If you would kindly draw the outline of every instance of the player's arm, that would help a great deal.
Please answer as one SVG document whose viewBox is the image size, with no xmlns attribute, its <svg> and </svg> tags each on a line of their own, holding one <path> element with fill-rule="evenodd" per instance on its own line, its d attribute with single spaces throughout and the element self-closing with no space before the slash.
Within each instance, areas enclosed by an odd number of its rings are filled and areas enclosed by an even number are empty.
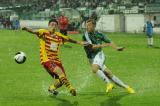
<svg viewBox="0 0 160 106">
<path fill-rule="evenodd" d="M 116 43 L 110 42 L 112 43 L 106 43 L 98 45 L 94 45 L 93 43 L 92 47 L 93 49 L 100 48 L 108 47 L 109 46 L 117 50 L 118 51 L 123 51 L 124 47 L 120 47 L 115 44 Z M 90 44 L 90 46 L 91 46 L 91 45 Z"/>
<path fill-rule="evenodd" d="M 27 27 L 23 27 L 22 30 L 24 30 L 30 33 L 38 35 L 40 33 L 32 29 Z"/>
<path fill-rule="evenodd" d="M 119 51 L 121 51 L 125 48 L 124 47 L 120 47 L 118 46 L 107 37 L 106 36 L 102 34 L 102 39 L 101 40 L 105 42 L 105 43 L 98 45 L 92 45 L 93 50 L 95 48 L 102 48 L 110 46 L 111 47 Z"/>
<path fill-rule="evenodd" d="M 87 44 L 88 44 L 88 43 L 81 41 L 77 41 L 68 37 L 69 36 L 66 36 L 58 32 L 55 33 L 60 36 L 64 39 L 64 42 L 68 42 L 76 44 L 83 45 L 83 46 Z"/>
<path fill-rule="evenodd" d="M 113 42 L 109 43 L 106 43 L 101 46 L 104 47 L 110 46 L 118 51 L 123 51 L 124 47 L 122 47 L 116 46 L 118 45 Z"/>
<path fill-rule="evenodd" d="M 87 42 L 79 41 L 74 40 L 70 38 L 67 40 L 67 41 L 71 43 L 78 44 L 84 46 L 88 44 Z"/>
<path fill-rule="evenodd" d="M 90 45 L 88 42 L 84 41 L 79 41 L 72 39 L 68 37 L 68 39 L 66 39 L 67 41 L 68 42 L 81 45 L 83 46 L 87 46 Z"/>
</svg>

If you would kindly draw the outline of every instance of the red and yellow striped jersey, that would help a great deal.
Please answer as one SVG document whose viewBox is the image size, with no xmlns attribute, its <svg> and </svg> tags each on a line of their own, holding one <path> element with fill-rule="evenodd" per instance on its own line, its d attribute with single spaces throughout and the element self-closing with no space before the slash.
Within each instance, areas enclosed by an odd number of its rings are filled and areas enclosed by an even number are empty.
<svg viewBox="0 0 160 106">
<path fill-rule="evenodd" d="M 69 37 L 65 36 L 59 32 L 55 32 L 54 34 L 51 34 L 48 30 L 44 29 L 39 29 L 38 32 L 39 33 L 38 36 L 40 40 L 40 61 L 42 65 L 45 62 L 50 60 L 56 62 L 60 62 L 59 57 L 58 59 L 59 48 L 61 44 L 63 44 L 64 41 L 69 39 Z"/>
</svg>

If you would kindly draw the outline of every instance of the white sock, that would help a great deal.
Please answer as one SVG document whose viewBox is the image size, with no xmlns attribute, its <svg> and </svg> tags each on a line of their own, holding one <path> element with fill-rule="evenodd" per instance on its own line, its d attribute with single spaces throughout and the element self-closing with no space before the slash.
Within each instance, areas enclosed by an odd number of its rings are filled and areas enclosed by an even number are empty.
<svg viewBox="0 0 160 106">
<path fill-rule="evenodd" d="M 113 77 L 111 78 L 113 82 L 114 82 L 118 85 L 124 88 L 127 88 L 129 86 L 125 84 L 124 84 L 119 78 L 113 75 Z"/>
<path fill-rule="evenodd" d="M 153 45 L 153 38 L 150 38 L 150 45 Z"/>
<path fill-rule="evenodd" d="M 102 79 L 103 79 L 105 83 L 109 83 L 110 82 L 108 77 L 102 72 L 104 71 L 98 70 L 96 74 Z"/>
<path fill-rule="evenodd" d="M 148 38 L 148 45 L 150 45 L 150 38 Z"/>
</svg>

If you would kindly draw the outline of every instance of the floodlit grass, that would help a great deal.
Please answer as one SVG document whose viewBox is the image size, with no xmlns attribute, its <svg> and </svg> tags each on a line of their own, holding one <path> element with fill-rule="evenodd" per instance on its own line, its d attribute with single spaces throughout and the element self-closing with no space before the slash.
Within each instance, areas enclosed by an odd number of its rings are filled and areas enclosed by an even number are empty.
<svg viewBox="0 0 160 106">
<path fill-rule="evenodd" d="M 39 40 L 31 34 L 22 31 L 0 30 L 0 106 L 66 106 L 125 106 L 129 105 L 132 106 L 159 106 L 160 104 L 159 98 L 160 98 L 160 44 L 160 37 L 156 34 L 154 38 L 156 47 L 152 48 L 148 48 L 146 42 L 146 38 L 144 34 L 138 34 L 116 33 L 107 33 L 110 38 L 117 44 L 126 48 L 124 52 L 119 52 L 109 47 L 103 49 L 106 56 L 106 65 L 111 69 L 113 73 L 136 90 L 136 94 L 127 94 L 124 88 L 116 87 L 111 93 L 107 94 L 105 92 L 106 87 L 102 80 L 91 72 L 91 69 L 82 46 L 71 44 L 67 44 L 73 47 L 71 48 L 61 47 L 60 57 L 63 63 L 68 78 L 77 90 L 78 94 L 76 97 L 71 96 L 67 90 L 63 87 L 59 89 L 59 95 L 55 97 L 55 96 L 49 94 L 47 90 L 49 85 L 52 83 L 52 79 L 49 75 L 43 68 L 40 64 L 39 59 Z M 27 61 L 23 64 L 19 65 L 13 60 L 14 54 L 18 51 L 24 51 L 27 55 Z M 70 35 L 70 37 L 77 40 L 81 40 L 81 34 L 77 35 Z"/>
</svg>

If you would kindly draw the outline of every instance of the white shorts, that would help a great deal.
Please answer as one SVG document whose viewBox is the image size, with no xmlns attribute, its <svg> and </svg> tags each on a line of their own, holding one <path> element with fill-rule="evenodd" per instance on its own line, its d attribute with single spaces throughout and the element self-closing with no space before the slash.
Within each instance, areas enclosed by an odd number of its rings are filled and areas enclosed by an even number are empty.
<svg viewBox="0 0 160 106">
<path fill-rule="evenodd" d="M 95 64 L 99 66 L 101 69 L 102 70 L 104 71 L 106 69 L 105 62 L 105 56 L 102 50 L 101 52 L 97 53 L 97 55 L 92 59 L 90 59 L 91 64 Z"/>
</svg>

